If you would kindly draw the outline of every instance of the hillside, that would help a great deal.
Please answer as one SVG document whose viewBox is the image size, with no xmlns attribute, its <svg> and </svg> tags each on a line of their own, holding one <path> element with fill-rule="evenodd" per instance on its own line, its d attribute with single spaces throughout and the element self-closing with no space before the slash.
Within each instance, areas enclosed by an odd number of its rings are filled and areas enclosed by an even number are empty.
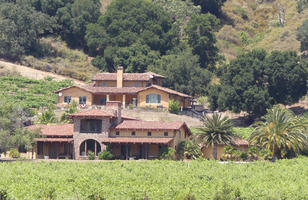
<svg viewBox="0 0 308 200">
<path fill-rule="evenodd" d="M 296 29 L 302 24 L 305 19 L 308 19 L 308 9 L 304 9 L 301 13 L 297 13 L 297 1 L 293 0 L 281 0 L 277 1 L 273 0 L 269 1 L 241 0 L 228 0 L 223 7 L 223 11 L 227 17 L 227 19 L 221 30 L 217 34 L 220 51 L 228 60 L 236 57 L 238 53 L 246 49 L 259 48 L 263 48 L 270 51 L 275 50 L 290 50 L 299 51 L 300 45 L 299 41 L 296 40 Z M 284 10 L 285 14 L 284 16 L 285 22 L 284 26 L 279 25 L 278 14 L 280 10 Z"/>
</svg>

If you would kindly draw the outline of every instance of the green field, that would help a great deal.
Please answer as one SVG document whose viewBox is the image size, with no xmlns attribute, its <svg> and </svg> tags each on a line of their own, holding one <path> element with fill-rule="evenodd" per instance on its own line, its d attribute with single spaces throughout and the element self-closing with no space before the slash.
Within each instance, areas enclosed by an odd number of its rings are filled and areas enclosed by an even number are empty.
<svg viewBox="0 0 308 200">
<path fill-rule="evenodd" d="M 0 192 L 7 193 L 8 199 L 113 199 L 142 199 L 146 196 L 150 199 L 187 199 L 187 197 L 194 197 L 193 199 L 225 199 L 235 199 L 235 196 L 241 196 L 237 199 L 299 199 L 301 200 L 308 199 L 308 168 L 307 166 L 308 160 L 307 156 L 290 160 L 281 160 L 274 163 L 264 161 L 242 164 L 231 163 L 227 164 L 223 164 L 213 161 L 194 161 L 190 162 L 176 161 L 142 161 L 80 162 L 26 162 L 0 163 L 0 170 L 1 174 L 0 183 Z"/>
<path fill-rule="evenodd" d="M 6 101 L 9 102 L 13 102 L 27 108 L 37 108 L 51 104 L 57 104 L 57 94 L 53 93 L 58 89 L 70 86 L 73 84 L 72 81 L 68 80 L 58 81 L 54 81 L 50 79 L 42 80 L 35 80 L 24 77 L 18 76 L 0 76 L 0 102 Z"/>
</svg>

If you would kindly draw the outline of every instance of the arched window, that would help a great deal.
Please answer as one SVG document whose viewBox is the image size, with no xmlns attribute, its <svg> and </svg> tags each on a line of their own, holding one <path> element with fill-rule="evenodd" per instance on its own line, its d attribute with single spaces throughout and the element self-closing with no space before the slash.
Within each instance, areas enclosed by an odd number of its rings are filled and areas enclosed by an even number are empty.
<svg viewBox="0 0 308 200">
<path fill-rule="evenodd" d="M 161 95 L 157 94 L 150 94 L 146 96 L 146 103 L 156 104 L 160 104 L 161 102 Z"/>
</svg>

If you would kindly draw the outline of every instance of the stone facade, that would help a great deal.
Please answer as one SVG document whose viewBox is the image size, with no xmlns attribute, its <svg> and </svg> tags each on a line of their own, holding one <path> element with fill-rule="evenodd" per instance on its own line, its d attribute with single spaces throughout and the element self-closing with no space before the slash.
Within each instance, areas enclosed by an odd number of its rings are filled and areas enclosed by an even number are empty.
<svg viewBox="0 0 308 200">
<path fill-rule="evenodd" d="M 96 118 L 102 120 L 102 132 L 100 133 L 80 133 L 80 125 L 81 119 L 85 119 L 81 117 L 80 118 L 78 117 L 79 118 L 74 118 L 74 131 L 73 135 L 74 143 L 74 153 L 73 157 L 76 159 L 80 159 L 81 158 L 80 153 L 80 147 L 83 142 L 91 139 L 96 141 L 100 144 L 101 148 L 101 151 L 104 151 L 106 148 L 106 146 L 101 142 L 103 138 L 109 137 L 111 124 L 111 119 L 109 118 Z"/>
</svg>

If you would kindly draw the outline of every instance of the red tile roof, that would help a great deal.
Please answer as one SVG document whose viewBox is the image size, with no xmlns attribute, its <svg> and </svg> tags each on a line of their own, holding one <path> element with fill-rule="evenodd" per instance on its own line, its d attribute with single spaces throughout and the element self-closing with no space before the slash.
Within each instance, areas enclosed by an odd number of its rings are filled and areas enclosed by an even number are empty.
<svg viewBox="0 0 308 200">
<path fill-rule="evenodd" d="M 182 97 L 191 98 L 192 98 L 192 97 L 186 94 L 179 92 L 176 91 L 171 89 L 156 85 L 152 85 L 150 86 L 142 89 L 139 91 L 144 91 L 150 89 L 150 88 L 154 88 L 165 92 L 169 94 L 177 95 Z"/>
<path fill-rule="evenodd" d="M 248 146 L 249 145 L 248 141 L 237 137 L 234 137 L 233 143 L 235 144 L 233 145 L 240 146 Z"/>
<path fill-rule="evenodd" d="M 73 138 L 35 138 L 35 141 L 40 142 L 73 142 Z"/>
<path fill-rule="evenodd" d="M 76 117 L 114 117 L 115 115 L 111 113 L 105 111 L 101 109 L 92 109 L 84 111 L 83 111 L 69 115 L 69 118 Z"/>
<path fill-rule="evenodd" d="M 148 81 L 152 78 L 156 77 L 161 78 L 165 78 L 164 76 L 151 72 L 147 72 L 145 73 L 123 73 L 123 80 L 126 81 Z M 100 80 L 107 80 L 116 81 L 117 79 L 117 73 L 97 73 L 92 79 L 93 81 Z"/>
<path fill-rule="evenodd" d="M 113 87 L 94 87 L 93 85 L 89 84 L 90 85 L 78 86 L 73 86 L 65 88 L 55 91 L 55 93 L 58 93 L 64 90 L 66 90 L 72 88 L 78 88 L 82 90 L 86 91 L 90 93 L 97 94 L 136 94 L 140 91 L 144 89 L 144 87 L 125 87 L 121 88 Z"/>
<path fill-rule="evenodd" d="M 114 128 L 117 130 L 125 129 L 132 130 L 178 130 L 182 127 L 187 125 L 183 122 L 170 122 L 152 121 L 139 121 L 125 120 Z"/>
<path fill-rule="evenodd" d="M 118 137 L 116 138 L 104 138 L 102 142 L 105 143 L 144 143 L 161 144 L 166 144 L 170 143 L 173 139 L 174 138 L 141 138 L 137 138 L 129 137 L 131 138 L 125 137 Z"/>
<path fill-rule="evenodd" d="M 52 125 L 36 124 L 38 125 L 33 125 L 26 127 L 27 129 L 32 130 L 40 129 L 42 135 L 45 136 L 57 136 L 68 137 L 72 137 L 73 135 L 73 124 L 60 124 Z"/>
</svg>

